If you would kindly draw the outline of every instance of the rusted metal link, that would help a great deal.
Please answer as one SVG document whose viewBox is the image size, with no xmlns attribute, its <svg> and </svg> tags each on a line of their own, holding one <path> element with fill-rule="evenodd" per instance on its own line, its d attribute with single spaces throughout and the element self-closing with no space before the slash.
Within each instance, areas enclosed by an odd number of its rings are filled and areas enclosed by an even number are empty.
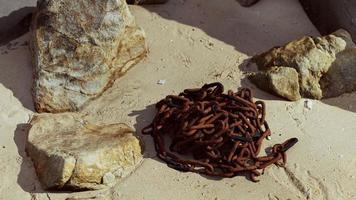
<svg viewBox="0 0 356 200">
<path fill-rule="evenodd" d="M 255 182 L 259 181 L 257 177 L 261 175 L 260 171 L 273 164 L 280 165 L 285 165 L 287 157 L 285 152 L 299 141 L 295 138 L 289 139 L 283 143 L 274 145 L 270 154 L 266 156 L 258 156 L 264 139 L 271 134 L 268 124 L 265 120 L 266 115 L 264 102 L 260 101 L 253 102 L 252 91 L 248 89 L 244 88 L 235 93 L 229 89 L 228 94 L 223 93 L 224 88 L 221 83 L 217 83 L 206 84 L 201 88 L 185 90 L 177 96 L 171 94 L 156 104 L 157 113 L 151 124 L 143 129 L 141 133 L 151 135 L 155 144 L 155 149 L 159 158 L 165 161 L 167 165 L 173 168 L 184 172 L 189 171 L 213 176 L 226 177 L 232 177 L 242 173 L 248 173 L 251 180 Z M 171 142 L 168 149 L 166 149 L 165 140 L 165 134 L 171 138 Z"/>
</svg>

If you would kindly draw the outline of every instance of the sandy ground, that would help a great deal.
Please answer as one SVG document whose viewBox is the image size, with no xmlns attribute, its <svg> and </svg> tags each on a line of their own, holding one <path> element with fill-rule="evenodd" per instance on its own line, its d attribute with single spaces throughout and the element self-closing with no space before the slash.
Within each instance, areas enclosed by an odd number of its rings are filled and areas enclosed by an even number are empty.
<svg viewBox="0 0 356 200">
<path fill-rule="evenodd" d="M 30 90 L 32 81 L 30 57 L 27 44 L 29 34 L 11 42 L 11 46 L 0 46 L 0 131 L 0 199 L 9 200 L 62 199 L 73 196 L 93 197 L 102 194 L 112 199 L 129 200 L 204 199 L 221 200 L 238 199 L 287 200 L 303 199 L 324 200 L 343 199 L 347 200 L 356 199 L 356 192 L 354 188 L 356 184 L 356 134 L 356 93 L 322 101 L 313 101 L 313 106 L 311 110 L 304 108 L 304 99 L 297 102 L 288 102 L 261 91 L 244 79 L 244 70 L 249 68 L 245 63 L 250 56 L 304 35 L 319 35 L 307 18 L 297 0 L 263 0 L 253 8 L 242 8 L 233 0 L 216 1 L 212 0 L 171 0 L 167 5 L 130 7 L 139 24 L 146 32 L 150 49 L 149 56 L 131 70 L 123 77 L 115 82 L 114 86 L 83 110 L 91 121 L 101 123 L 125 122 L 136 129 L 139 137 L 143 139 L 146 145 L 145 159 L 141 166 L 127 179 L 110 190 L 93 192 L 71 193 L 54 193 L 41 190 L 32 166 L 24 152 L 24 147 L 28 127 L 26 123 L 33 113 L 33 109 Z M 269 167 L 259 183 L 252 183 L 243 176 L 218 180 L 192 173 L 182 173 L 169 168 L 163 163 L 157 160 L 150 137 L 141 135 L 139 130 L 150 123 L 155 112 L 153 104 L 168 94 L 177 94 L 185 88 L 200 87 L 206 82 L 222 81 L 226 89 L 235 89 L 240 86 L 251 87 L 255 92 L 256 97 L 267 102 L 267 119 L 273 132 L 272 141 L 266 141 L 266 146 L 283 141 L 291 137 L 298 137 L 300 142 L 288 152 L 288 163 L 286 168 Z M 157 80 L 166 80 L 164 85 L 157 84 Z"/>
</svg>

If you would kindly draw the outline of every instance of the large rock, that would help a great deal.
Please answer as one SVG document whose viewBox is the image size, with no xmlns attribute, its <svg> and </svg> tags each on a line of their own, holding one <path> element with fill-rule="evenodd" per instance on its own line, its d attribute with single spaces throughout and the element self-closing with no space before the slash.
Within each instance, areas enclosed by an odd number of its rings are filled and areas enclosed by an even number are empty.
<svg viewBox="0 0 356 200">
<path fill-rule="evenodd" d="M 37 11 L 34 15 L 31 27 L 33 38 L 31 45 L 34 59 L 35 77 L 33 92 L 36 110 L 40 112 L 61 112 L 78 110 L 89 101 L 103 93 L 112 83 L 146 55 L 147 51 L 144 32 L 136 26 L 135 21 L 129 10 L 125 0 L 104 0 L 98 1 L 76 0 L 39 0 Z"/>
<path fill-rule="evenodd" d="M 251 75 L 250 79 L 258 86 L 262 89 L 269 91 L 291 100 L 297 100 L 303 97 L 308 98 L 319 99 L 326 97 L 336 96 L 346 92 L 355 91 L 356 76 L 351 77 L 354 74 L 356 65 L 355 58 L 355 46 L 352 42 L 350 35 L 346 32 L 341 30 L 333 34 L 322 37 L 305 37 L 301 39 L 293 41 L 282 47 L 276 47 L 263 54 L 255 56 L 252 60 L 256 63 L 261 72 L 256 73 Z M 296 70 L 299 83 L 299 88 L 295 87 L 295 74 L 289 69 L 280 69 L 276 70 L 276 68 L 291 68 Z M 267 85 L 261 83 L 268 83 Z"/>
<path fill-rule="evenodd" d="M 322 34 L 329 34 L 334 31 L 341 28 L 348 30 L 351 34 L 355 42 L 356 40 L 356 1 L 352 0 L 300 0 L 306 12 L 313 23 L 318 29 Z"/>
<path fill-rule="evenodd" d="M 139 140 L 133 134 L 133 130 L 124 124 L 96 125 L 91 124 L 81 118 L 80 114 L 66 113 L 59 114 L 44 114 L 34 117 L 31 123 L 32 126 L 29 132 L 28 141 L 26 147 L 26 151 L 33 161 L 39 179 L 45 189 L 78 189 L 82 190 L 87 189 L 99 189 L 112 185 L 132 172 L 135 168 L 142 158 L 141 148 Z"/>
</svg>

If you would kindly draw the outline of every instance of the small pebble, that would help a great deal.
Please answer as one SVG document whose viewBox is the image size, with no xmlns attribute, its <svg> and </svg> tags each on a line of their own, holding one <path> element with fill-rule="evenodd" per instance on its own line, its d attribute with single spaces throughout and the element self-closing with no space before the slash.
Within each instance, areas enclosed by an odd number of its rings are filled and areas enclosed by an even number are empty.
<svg viewBox="0 0 356 200">
<path fill-rule="evenodd" d="M 267 140 L 271 140 L 273 138 L 271 136 L 267 136 L 266 138 Z"/>
<path fill-rule="evenodd" d="M 158 79 L 157 84 L 162 85 L 164 85 L 166 82 L 166 80 L 159 80 Z"/>
<path fill-rule="evenodd" d="M 106 173 L 105 173 L 102 179 L 103 179 L 103 184 L 110 186 L 113 186 L 115 182 L 116 178 L 115 175 L 110 172 Z"/>
<path fill-rule="evenodd" d="M 313 108 L 313 102 L 310 100 L 305 100 L 304 105 L 304 107 L 310 110 Z"/>
<path fill-rule="evenodd" d="M 2 146 L 2 148 L 5 148 L 5 146 Z"/>
</svg>

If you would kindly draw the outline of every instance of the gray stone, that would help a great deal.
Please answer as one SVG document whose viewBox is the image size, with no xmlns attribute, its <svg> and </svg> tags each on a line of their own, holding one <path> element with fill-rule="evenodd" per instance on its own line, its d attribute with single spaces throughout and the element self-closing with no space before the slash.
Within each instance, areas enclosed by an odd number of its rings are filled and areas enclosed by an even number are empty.
<svg viewBox="0 0 356 200">
<path fill-rule="evenodd" d="M 320 82 L 323 92 L 323 98 L 329 98 L 339 96 L 344 93 L 348 93 L 356 91 L 356 47 L 353 47 L 342 52 L 338 54 L 336 59 L 326 74 L 321 78 Z"/>
<path fill-rule="evenodd" d="M 136 26 L 134 18 L 129 10 L 125 0 L 109 0 L 95 1 L 79 0 L 75 1 L 69 0 L 39 0 L 38 9 L 34 15 L 31 27 L 32 36 L 31 47 L 34 59 L 35 77 L 33 93 L 36 110 L 40 112 L 56 112 L 75 111 L 81 109 L 86 103 L 102 94 L 108 88 L 112 85 L 116 78 L 120 77 L 147 54 L 147 49 L 144 32 Z"/>
<path fill-rule="evenodd" d="M 88 122 L 79 114 L 70 113 L 52 114 L 47 113 L 36 116 L 32 119 L 26 150 L 33 162 L 40 181 L 45 189 L 58 189 L 65 188 L 77 190 L 94 189 L 99 189 L 111 186 L 121 179 L 130 174 L 140 162 L 142 158 L 142 151 L 139 140 L 133 134 L 133 130 L 124 124 L 95 125 Z"/>
<path fill-rule="evenodd" d="M 349 34 L 345 30 L 340 30 L 332 34 L 322 37 L 305 37 L 291 42 L 281 47 L 274 48 L 265 53 L 256 56 L 252 59 L 257 65 L 261 72 L 251 76 L 250 78 L 256 85 L 262 89 L 273 92 L 290 100 L 296 100 L 301 97 L 317 99 L 325 98 L 338 95 L 355 90 L 355 64 L 355 46 Z M 299 91 L 300 95 L 296 95 L 297 90 L 294 90 L 295 86 L 295 74 L 289 69 L 274 69 L 277 68 L 292 68 L 296 70 L 299 83 Z M 286 85 L 292 87 L 289 91 Z M 261 84 L 267 81 L 267 85 Z M 288 76 L 284 78 L 281 76 Z"/>
</svg>

